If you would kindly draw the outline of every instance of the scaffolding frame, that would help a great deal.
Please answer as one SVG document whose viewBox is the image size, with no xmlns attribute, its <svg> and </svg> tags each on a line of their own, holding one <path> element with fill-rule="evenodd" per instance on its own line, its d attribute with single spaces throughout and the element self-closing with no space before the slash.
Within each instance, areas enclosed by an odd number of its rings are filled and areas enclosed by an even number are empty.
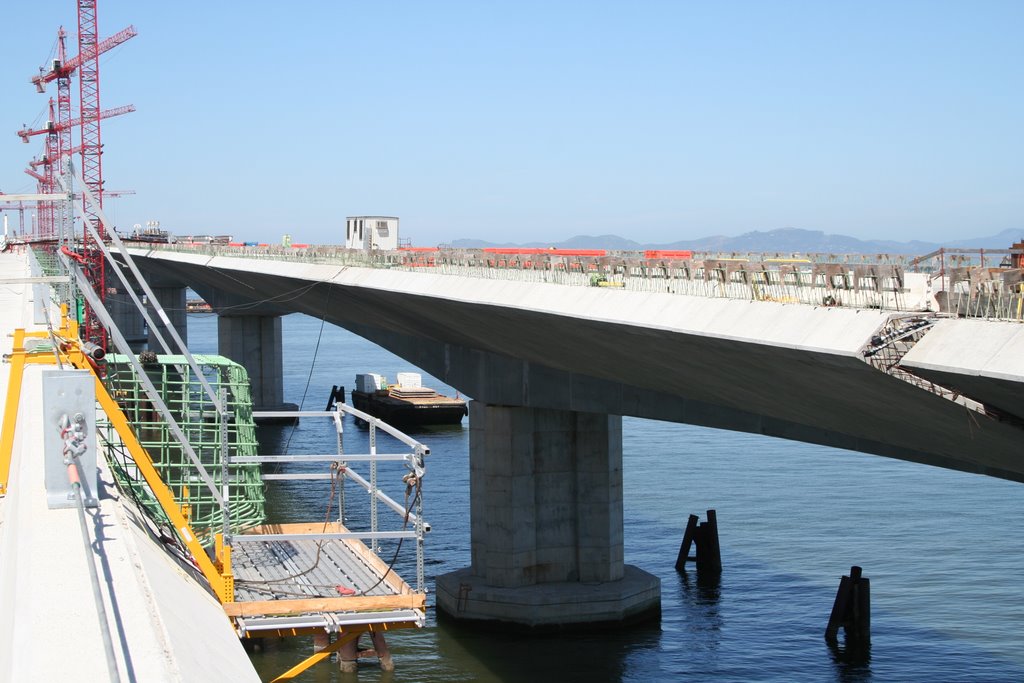
<svg viewBox="0 0 1024 683">
<path fill-rule="evenodd" d="M 175 494 L 197 534 L 209 544 L 216 529 L 228 535 L 265 523 L 265 492 L 258 464 L 229 463 L 224 460 L 225 446 L 228 457 L 256 455 L 258 449 L 247 373 L 242 366 L 220 355 L 195 355 L 195 361 L 209 383 L 222 397 L 220 401 L 225 410 L 221 413 L 210 401 L 182 355 L 161 355 L 142 366 L 229 504 L 223 509 L 195 475 L 193 466 L 160 413 L 154 409 L 127 357 L 117 354 L 107 355 L 106 384 L 134 426 L 139 440 L 151 455 L 162 478 Z M 121 486 L 144 495 L 136 470 L 107 425 L 107 462 L 117 463 L 115 474 Z M 153 497 L 139 495 L 140 501 L 153 514 L 162 515 Z"/>
<path fill-rule="evenodd" d="M 315 532 L 310 524 L 266 526 L 239 533 L 247 525 L 246 514 L 239 514 L 232 489 L 241 486 L 244 501 L 252 490 L 263 491 L 260 464 L 244 444 L 255 443 L 251 406 L 242 369 L 228 360 L 191 355 L 87 187 L 82 188 L 83 196 L 126 261 L 129 270 L 148 297 L 181 352 L 144 365 L 130 347 L 86 275 L 83 258 L 70 243 L 54 252 L 62 276 L 67 275 L 72 287 L 61 292 L 61 327 L 38 333 L 15 330 L 5 417 L 0 434 L 0 496 L 6 491 L 23 372 L 26 364 L 41 363 L 90 370 L 95 380 L 97 402 L 109 421 L 108 441 L 121 444 L 127 455 L 117 464 L 134 482 L 133 495 L 146 488 L 242 637 L 338 633 L 340 639 L 350 640 L 362 633 L 424 626 L 426 601 L 423 571 L 423 533 L 430 527 L 422 519 L 423 458 L 430 449 L 386 424 L 340 403 L 334 412 L 339 453 L 329 458 L 332 470 L 363 486 L 371 496 L 371 531 L 350 531 L 344 527 L 344 485 L 339 492 L 340 520 Z M 373 585 L 338 597 L 237 601 L 232 561 L 233 543 L 252 544 L 315 543 L 319 559 L 320 547 L 339 542 L 372 574 Z M 96 363 L 104 357 L 104 349 L 81 341 L 79 325 L 67 312 L 79 295 L 107 331 L 119 355 L 110 357 L 115 370 L 109 390 Z M 417 586 L 414 590 L 392 570 L 398 554 L 387 564 L 361 542 L 369 539 L 377 551 L 382 539 L 416 539 Z M 349 411 L 371 423 L 371 454 L 345 456 L 341 414 Z M 377 463 L 396 460 L 405 463 L 406 503 L 404 507 L 378 489 Z M 97 229 L 87 213 L 82 215 L 87 230 L 151 328 L 153 321 L 106 244 L 96 237 Z M 377 454 L 376 430 L 380 428 L 411 448 L 407 454 Z M 401 514 L 403 529 L 396 531 L 378 528 L 377 503 L 383 503 Z M 350 471 L 350 462 L 370 462 L 370 481 Z M 310 658 L 279 677 L 282 681 L 322 659 L 322 655 Z M 150 444 L 159 455 L 156 463 L 139 436 L 152 437 Z M 193 485 L 205 498 L 189 499 Z M 167 342 L 157 334 L 159 346 L 169 352 Z M 198 534 L 192 524 L 198 520 L 204 524 Z M 176 452 L 177 460 L 172 465 L 168 452 Z M 124 401 L 132 415 L 127 414 L 117 399 Z"/>
</svg>

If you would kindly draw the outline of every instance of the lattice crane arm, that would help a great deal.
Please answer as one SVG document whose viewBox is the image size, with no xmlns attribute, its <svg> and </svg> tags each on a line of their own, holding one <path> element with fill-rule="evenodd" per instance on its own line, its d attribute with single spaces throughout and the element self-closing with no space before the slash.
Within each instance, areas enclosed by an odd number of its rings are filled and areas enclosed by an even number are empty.
<svg viewBox="0 0 1024 683">
<path fill-rule="evenodd" d="M 53 121 L 48 121 L 45 127 L 37 129 L 31 129 L 25 128 L 16 132 L 23 142 L 28 143 L 30 137 L 37 135 L 53 132 L 59 132 L 66 129 L 81 125 L 85 117 L 80 116 L 72 119 L 65 124 L 58 123 Z M 134 105 L 127 105 L 100 111 L 97 119 L 105 119 L 133 112 L 136 110 Z M 90 118 L 89 121 L 94 120 Z"/>
<path fill-rule="evenodd" d="M 48 183 L 48 179 L 42 175 L 38 173 L 32 169 L 25 169 L 25 173 L 32 177 L 41 183 Z"/>
<path fill-rule="evenodd" d="M 80 54 L 62 63 L 58 61 L 53 64 L 50 71 L 34 76 L 31 80 L 39 92 L 44 92 L 46 84 L 63 76 L 70 76 L 82 63 L 86 59 L 92 58 L 92 54 Z M 95 50 L 95 55 L 100 55 L 136 36 L 137 32 L 134 26 L 129 26 L 121 31 L 110 36 L 97 44 Z M 63 33 L 62 27 L 59 33 Z"/>
</svg>

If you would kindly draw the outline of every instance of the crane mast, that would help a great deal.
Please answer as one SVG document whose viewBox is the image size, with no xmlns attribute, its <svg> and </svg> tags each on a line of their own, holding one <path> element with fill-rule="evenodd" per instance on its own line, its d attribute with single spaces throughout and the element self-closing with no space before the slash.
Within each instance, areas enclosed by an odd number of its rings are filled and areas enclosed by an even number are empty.
<svg viewBox="0 0 1024 683">
<path fill-rule="evenodd" d="M 78 32 L 79 54 L 82 61 L 79 67 L 79 79 L 81 130 L 81 171 L 84 184 L 93 194 L 98 205 L 102 208 L 103 196 L 101 132 L 100 123 L 99 55 L 97 48 L 97 0 L 78 0 Z M 82 255 L 91 284 L 102 302 L 106 294 L 105 263 L 102 253 L 87 230 L 83 228 Z M 86 304 L 82 324 L 83 338 L 106 349 L 107 339 L 103 327 L 90 306 Z M 99 221 L 97 212 L 83 199 L 83 215 L 95 225 L 100 240 L 105 239 L 105 226 Z"/>
<path fill-rule="evenodd" d="M 63 126 L 59 133 L 56 166 L 53 172 L 57 175 L 63 176 L 68 167 L 64 155 L 69 155 L 72 145 L 72 132 L 70 123 L 72 115 L 71 88 L 71 76 L 72 70 L 67 68 L 66 33 L 62 25 L 58 31 L 58 58 L 61 64 L 59 72 L 55 67 L 57 86 L 57 120 L 58 126 Z M 54 211 L 56 224 L 54 227 L 63 241 L 72 234 L 72 223 L 71 206 L 62 202 Z"/>
<path fill-rule="evenodd" d="M 39 92 L 44 92 L 48 83 L 57 81 L 56 112 L 51 99 L 50 118 L 46 128 L 38 130 L 23 129 L 17 133 L 26 142 L 34 135 L 46 133 L 46 148 L 41 160 L 25 172 L 39 180 L 41 193 L 54 193 L 58 185 L 57 176 L 68 171 L 67 163 L 73 153 L 80 153 L 80 173 L 84 184 L 102 207 L 104 192 L 102 170 L 102 143 L 100 121 L 104 118 L 134 111 L 131 105 L 101 112 L 100 98 L 99 56 L 138 34 L 131 25 L 102 41 L 98 40 L 97 0 L 76 0 L 78 32 L 78 55 L 69 59 L 67 54 L 66 33 L 62 25 L 58 30 L 57 53 L 48 70 L 42 69 L 31 80 Z M 41 202 L 36 206 L 39 219 L 38 238 L 51 239 L 59 235 L 61 240 L 72 237 L 72 220 L 65 203 Z M 83 225 L 80 253 L 92 286 L 102 301 L 106 294 L 105 266 L 101 251 Z M 81 326 L 83 338 L 106 348 L 106 334 L 90 308 L 86 305 Z M 105 241 L 106 226 L 98 220 L 98 213 L 83 199 L 82 214 L 95 226 L 100 239 Z M 79 98 L 78 117 L 73 117 L 71 77 L 77 70 L 79 79 Z M 80 126 L 80 145 L 73 145 L 72 131 L 74 126 Z M 41 165 L 42 173 L 33 170 Z"/>
</svg>

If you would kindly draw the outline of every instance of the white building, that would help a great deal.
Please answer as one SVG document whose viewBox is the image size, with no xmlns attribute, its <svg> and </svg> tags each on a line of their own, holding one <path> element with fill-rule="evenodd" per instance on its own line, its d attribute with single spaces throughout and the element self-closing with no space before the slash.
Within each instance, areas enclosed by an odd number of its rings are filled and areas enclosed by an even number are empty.
<svg viewBox="0 0 1024 683">
<path fill-rule="evenodd" d="M 346 218 L 346 235 L 345 244 L 346 248 L 370 250 L 394 250 L 398 248 L 399 218 L 384 216 L 355 216 Z"/>
</svg>

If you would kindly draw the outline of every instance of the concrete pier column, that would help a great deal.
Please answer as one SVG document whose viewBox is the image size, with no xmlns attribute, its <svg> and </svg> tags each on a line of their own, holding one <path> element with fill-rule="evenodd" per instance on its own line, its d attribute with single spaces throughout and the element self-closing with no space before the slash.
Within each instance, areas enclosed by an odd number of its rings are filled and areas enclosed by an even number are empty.
<svg viewBox="0 0 1024 683">
<path fill-rule="evenodd" d="M 254 410 L 295 410 L 294 404 L 284 404 L 283 393 L 282 329 L 280 315 L 218 315 L 218 353 L 244 366 L 249 376 Z"/>
<path fill-rule="evenodd" d="M 533 629 L 591 627 L 654 617 L 660 612 L 660 579 L 623 562 L 622 452 L 621 417 L 603 414 L 489 405 L 476 401 L 470 404 L 471 567 L 437 577 L 437 607 L 451 617 Z"/>
<path fill-rule="evenodd" d="M 140 352 L 148 340 L 145 321 L 143 316 L 123 286 L 119 285 L 118 287 L 110 287 L 106 295 L 105 304 L 118 328 L 134 352 Z"/>
<path fill-rule="evenodd" d="M 182 339 L 187 343 L 186 287 L 181 285 L 167 286 L 155 286 L 151 284 L 151 288 L 156 299 L 167 315 L 169 320 Z M 172 337 L 166 330 L 166 325 L 160 318 L 151 304 L 147 303 L 147 310 L 156 327 L 171 348 L 172 352 L 176 351 Z M 148 349 L 158 353 L 164 353 L 151 329 L 148 336 Z"/>
</svg>

